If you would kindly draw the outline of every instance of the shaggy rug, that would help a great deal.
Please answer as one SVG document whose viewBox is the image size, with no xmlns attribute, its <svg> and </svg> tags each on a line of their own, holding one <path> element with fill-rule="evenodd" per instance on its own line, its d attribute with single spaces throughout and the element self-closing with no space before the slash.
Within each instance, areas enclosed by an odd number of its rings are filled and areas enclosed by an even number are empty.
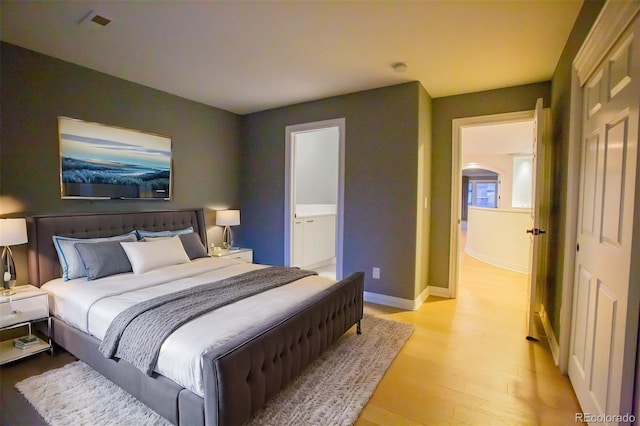
<svg viewBox="0 0 640 426">
<path fill-rule="evenodd" d="M 251 420 L 250 425 L 349 425 L 355 422 L 383 375 L 414 329 L 413 325 L 368 316 L 363 319 L 363 334 L 358 336 L 353 329 L 349 331 L 315 361 L 296 379 L 273 399 Z M 65 366 L 24 380 L 16 384 L 17 388 L 51 426 L 86 425 L 166 425 L 170 423 L 82 362 L 76 361 Z"/>
</svg>

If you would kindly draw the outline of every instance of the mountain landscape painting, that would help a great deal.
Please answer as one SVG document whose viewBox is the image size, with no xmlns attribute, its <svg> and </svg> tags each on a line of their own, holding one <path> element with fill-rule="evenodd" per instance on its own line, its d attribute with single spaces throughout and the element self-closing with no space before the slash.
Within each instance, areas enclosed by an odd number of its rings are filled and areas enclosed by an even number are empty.
<svg viewBox="0 0 640 426">
<path fill-rule="evenodd" d="M 167 137 L 148 133 L 63 117 L 58 117 L 59 130 L 62 198 L 140 199 L 152 199 L 169 200 L 171 196 L 171 139 Z"/>
</svg>

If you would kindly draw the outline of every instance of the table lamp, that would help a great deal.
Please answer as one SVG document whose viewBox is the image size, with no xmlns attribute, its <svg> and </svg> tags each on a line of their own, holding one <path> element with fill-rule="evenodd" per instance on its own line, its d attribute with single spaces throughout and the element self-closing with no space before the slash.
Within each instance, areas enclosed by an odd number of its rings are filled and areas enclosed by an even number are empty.
<svg viewBox="0 0 640 426">
<path fill-rule="evenodd" d="M 223 235 L 223 248 L 230 249 L 233 245 L 233 240 L 231 231 L 230 226 L 240 225 L 240 210 L 226 210 L 222 211 L 216 211 L 216 225 L 220 226 L 224 226 Z"/>
<path fill-rule="evenodd" d="M 15 218 L 13 219 L 0 219 L 0 246 L 4 246 L 1 257 L 1 268 L 3 284 L 4 289 L 9 291 L 15 286 L 16 280 L 16 270 L 12 252 L 10 246 L 28 243 L 27 237 L 26 222 L 25 218 Z"/>
</svg>

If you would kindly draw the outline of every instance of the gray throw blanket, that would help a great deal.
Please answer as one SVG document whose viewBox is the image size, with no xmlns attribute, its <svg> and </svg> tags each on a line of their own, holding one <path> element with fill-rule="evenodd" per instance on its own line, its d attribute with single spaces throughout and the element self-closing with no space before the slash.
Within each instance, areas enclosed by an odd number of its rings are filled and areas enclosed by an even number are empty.
<svg viewBox="0 0 640 426">
<path fill-rule="evenodd" d="M 317 274 L 316 272 L 284 267 L 269 267 L 245 273 L 215 282 L 197 286 L 139 303 L 123 311 L 112 321 L 100 346 L 100 350 L 105 357 L 116 357 L 126 360 L 146 374 L 150 376 L 154 370 L 162 343 L 175 330 L 192 319 L 215 309 L 261 292 L 287 284 L 304 277 Z"/>
</svg>

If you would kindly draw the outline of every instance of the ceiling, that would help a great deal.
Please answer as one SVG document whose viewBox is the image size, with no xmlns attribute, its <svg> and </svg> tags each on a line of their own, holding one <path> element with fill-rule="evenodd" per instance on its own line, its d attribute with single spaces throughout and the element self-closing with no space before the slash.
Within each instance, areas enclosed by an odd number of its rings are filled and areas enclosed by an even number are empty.
<svg viewBox="0 0 640 426">
<path fill-rule="evenodd" d="M 533 120 L 507 123 L 483 125 L 471 126 L 462 128 L 462 150 L 463 162 L 465 157 L 512 155 L 522 154 L 529 155 L 533 152 Z"/>
<path fill-rule="evenodd" d="M 433 98 L 550 80 L 560 55 L 582 4 L 582 0 L 516 1 L 229 1 L 28 1 L 4 0 L 1 4 L 0 38 L 4 41 L 115 76 L 239 114 L 243 114 L 363 90 L 418 80 Z M 105 28 L 80 22 L 92 11 L 112 20 Z M 392 65 L 404 61 L 409 68 L 403 73 L 393 72 Z"/>
</svg>

